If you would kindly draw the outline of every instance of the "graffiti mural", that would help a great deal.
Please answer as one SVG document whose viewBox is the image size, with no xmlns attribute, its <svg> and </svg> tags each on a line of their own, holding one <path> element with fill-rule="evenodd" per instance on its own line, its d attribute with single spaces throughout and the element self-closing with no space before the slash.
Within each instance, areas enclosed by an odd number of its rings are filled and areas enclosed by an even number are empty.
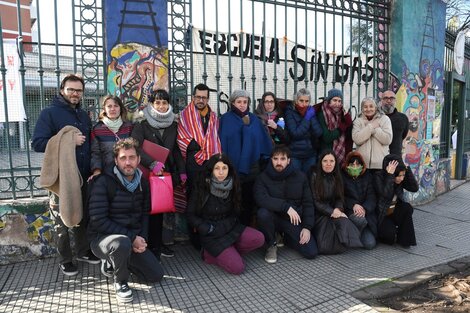
<svg viewBox="0 0 470 313">
<path fill-rule="evenodd" d="M 150 1 L 138 1 L 118 0 L 116 1 L 107 1 L 105 6 L 106 24 L 106 38 L 108 73 L 107 81 L 108 93 L 119 96 L 125 104 L 129 112 L 131 120 L 135 120 L 139 117 L 139 113 L 147 103 L 147 99 L 152 90 L 161 88 L 168 89 L 168 57 L 167 2 L 162 0 Z"/>
<path fill-rule="evenodd" d="M 406 33 L 406 37 L 392 39 L 392 46 L 401 45 L 401 56 L 392 59 L 392 72 L 396 74 L 398 78 L 395 82 L 399 81 L 399 87 L 397 91 L 397 109 L 407 115 L 409 120 L 409 132 L 404 144 L 404 160 L 409 165 L 418 181 L 420 188 L 418 192 L 407 196 L 414 202 L 418 203 L 428 201 L 435 197 L 437 186 L 441 189 L 449 183 L 449 173 L 444 166 L 439 167 L 439 142 L 441 109 L 443 105 L 444 69 L 442 62 L 444 55 L 445 4 L 438 0 L 418 0 L 411 5 L 420 10 L 412 10 L 410 1 L 399 1 L 395 2 L 397 10 L 403 14 L 400 20 L 393 26 L 401 32 Z"/>
</svg>

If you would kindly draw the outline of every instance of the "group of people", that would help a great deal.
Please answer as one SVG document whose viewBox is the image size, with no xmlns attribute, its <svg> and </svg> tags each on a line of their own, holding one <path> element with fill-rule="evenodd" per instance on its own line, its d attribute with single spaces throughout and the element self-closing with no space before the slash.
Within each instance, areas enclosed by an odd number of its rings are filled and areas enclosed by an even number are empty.
<svg viewBox="0 0 470 313">
<path fill-rule="evenodd" d="M 60 144 L 75 146 L 76 165 L 84 183 L 78 190 L 62 189 L 81 194 L 83 206 L 83 218 L 74 228 L 65 221 L 68 202 L 59 201 L 57 194 L 51 194 L 50 210 L 56 226 L 60 268 L 65 275 L 74 276 L 79 272 L 74 262 L 69 233 L 74 232 L 76 260 L 101 265 L 101 273 L 113 279 L 118 301 L 129 302 L 134 298 L 128 284 L 130 272 L 143 281 L 156 282 L 163 278 L 163 269 L 159 260 L 160 256 L 172 257 L 175 253 L 162 242 L 163 214 L 150 215 L 150 185 L 138 165 L 157 175 L 169 172 L 174 186 L 185 184 L 187 200 L 186 218 L 190 227 L 188 231 L 194 245 L 200 247 L 203 262 L 217 265 L 229 273 L 240 274 L 246 269 L 242 255 L 263 246 L 266 250 L 265 261 L 271 264 L 277 262 L 277 249 L 285 244 L 309 259 L 319 254 L 333 254 L 360 247 L 372 250 L 378 240 L 390 244 L 398 243 L 405 247 L 416 245 L 412 216 L 413 208 L 405 200 L 403 190 L 417 191 L 418 187 L 412 173 L 401 158 L 402 141 L 406 136 L 408 118 L 394 108 L 395 96 L 390 90 L 383 94 L 380 108 L 373 98 L 365 98 L 361 104 L 361 113 L 354 122 L 343 106 L 343 93 L 337 89 L 330 90 L 323 103 L 313 106 L 310 92 L 303 88 L 295 93 L 293 103 L 282 109 L 274 93 L 265 92 L 254 113 L 250 113 L 251 99 L 246 90 L 234 90 L 229 99 L 230 109 L 219 118 L 209 105 L 210 89 L 204 84 L 195 85 L 189 105 L 176 117 L 167 91 L 161 89 L 153 91 L 143 112 L 144 119 L 134 125 L 126 120 L 126 109 L 119 97 L 109 95 L 104 98 L 98 123 L 93 126 L 87 112 L 80 106 L 85 84 L 81 77 L 73 74 L 65 76 L 60 86 L 60 94 L 40 113 L 31 143 L 35 151 L 48 153 L 46 146 L 68 126 L 76 127 L 73 137 L 63 136 Z M 145 139 L 170 150 L 165 164 L 155 160 L 141 148 Z M 57 186 L 64 186 L 68 181 L 59 180 Z M 357 149 L 352 151 L 355 142 Z"/>
</svg>

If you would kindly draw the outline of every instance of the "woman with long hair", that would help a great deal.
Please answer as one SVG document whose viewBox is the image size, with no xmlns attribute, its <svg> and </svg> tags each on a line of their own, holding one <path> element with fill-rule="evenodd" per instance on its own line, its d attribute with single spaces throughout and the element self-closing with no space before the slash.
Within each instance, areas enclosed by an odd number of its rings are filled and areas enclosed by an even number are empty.
<svg viewBox="0 0 470 313">
<path fill-rule="evenodd" d="M 285 129 L 285 123 L 282 110 L 279 107 L 278 101 L 274 93 L 270 92 L 265 92 L 262 96 L 261 100 L 256 108 L 255 113 L 261 121 L 266 128 L 268 132 L 272 139 L 274 145 L 282 144 L 287 145 L 288 143 L 288 135 Z"/>
<path fill-rule="evenodd" d="M 135 125 L 131 136 L 138 141 L 139 145 L 138 149 L 141 156 L 141 165 L 147 168 L 155 174 L 160 175 L 165 171 L 171 174 L 174 187 L 184 182 L 185 163 L 178 145 L 177 144 L 177 124 L 170 101 L 169 95 L 167 91 L 162 89 L 158 89 L 151 94 L 149 98 L 149 103 L 143 110 L 145 119 Z M 163 227 L 163 220 L 165 215 L 169 224 L 174 223 L 174 215 L 170 213 L 151 215 L 149 222 L 149 249 L 157 256 L 174 257 L 174 252 L 163 243 L 162 233 Z M 164 165 L 156 160 L 155 160 L 142 149 L 143 140 L 147 140 L 169 149 L 170 152 Z"/>
<path fill-rule="evenodd" d="M 197 230 L 202 248 L 202 257 L 206 263 L 217 265 L 229 273 L 237 275 L 244 271 L 245 265 L 241 255 L 245 254 L 260 247 L 264 244 L 264 235 L 256 229 L 243 225 L 239 219 L 241 208 L 241 189 L 236 170 L 226 154 L 215 154 L 207 161 L 206 169 L 198 178 L 190 197 L 187 210 L 188 223 Z"/>
<path fill-rule="evenodd" d="M 131 122 L 127 121 L 126 117 L 127 111 L 123 103 L 120 98 L 113 95 L 108 95 L 102 99 L 101 111 L 99 115 L 99 120 L 94 126 L 91 133 L 91 164 L 92 176 L 90 176 L 89 180 L 103 172 L 106 167 L 114 164 L 113 146 L 119 139 L 125 139 L 131 136 L 133 126 Z"/>
<path fill-rule="evenodd" d="M 314 230 L 318 248 L 320 254 L 335 254 L 343 252 L 348 248 L 362 247 L 359 231 L 354 224 L 350 221 L 345 213 L 343 183 L 336 156 L 332 150 L 326 150 L 320 156 L 316 170 L 312 173 L 311 184 L 312 191 L 316 212 L 316 220 Z"/>
</svg>

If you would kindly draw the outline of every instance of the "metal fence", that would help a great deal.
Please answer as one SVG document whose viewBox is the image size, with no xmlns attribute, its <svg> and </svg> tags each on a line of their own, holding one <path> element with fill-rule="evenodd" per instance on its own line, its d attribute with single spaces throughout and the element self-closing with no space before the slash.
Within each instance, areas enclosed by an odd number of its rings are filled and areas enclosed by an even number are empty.
<svg viewBox="0 0 470 313">
<path fill-rule="evenodd" d="M 194 0 L 178 1 L 167 1 L 170 91 L 176 111 L 188 103 L 193 85 L 203 82 L 214 90 L 210 105 L 219 113 L 226 112 L 228 95 L 235 89 L 247 89 L 252 95 L 254 109 L 256 102 L 265 91 L 273 91 L 281 98 L 290 99 L 297 89 L 305 87 L 312 91 L 313 102 L 319 101 L 331 87 L 342 89 L 345 95 L 345 104 L 355 117 L 361 99 L 367 96 L 376 96 L 388 87 L 389 70 L 388 37 L 390 0 L 320 0 L 302 1 Z M 72 40 L 69 44 L 61 44 L 58 34 L 62 31 L 57 22 L 60 18 L 59 6 L 68 1 L 50 0 L 52 4 L 55 38 L 52 42 L 44 42 L 41 35 L 52 30 L 35 27 L 32 41 L 17 41 L 20 58 L 18 71 L 26 117 L 25 121 L 9 121 L 7 117 L 0 125 L 0 200 L 41 196 L 46 194 L 37 184 L 43 155 L 30 151 L 30 137 L 41 109 L 48 105 L 52 97 L 57 94 L 60 80 L 68 73 L 81 73 L 87 82 L 83 102 L 90 112 L 92 119 L 96 120 L 99 100 L 106 92 L 106 66 L 105 62 L 103 0 L 70 0 Z M 18 37 L 22 38 L 22 23 L 40 24 L 42 17 L 40 7 L 46 5 L 44 0 L 33 1 L 31 8 L 31 20 L 24 20 L 24 15 L 19 13 L 25 1 L 17 0 Z M 0 16 L 0 74 L 4 82 L 7 73 L 1 20 L 6 16 Z M 3 88 L 4 112 L 12 101 L 7 90 Z"/>
</svg>

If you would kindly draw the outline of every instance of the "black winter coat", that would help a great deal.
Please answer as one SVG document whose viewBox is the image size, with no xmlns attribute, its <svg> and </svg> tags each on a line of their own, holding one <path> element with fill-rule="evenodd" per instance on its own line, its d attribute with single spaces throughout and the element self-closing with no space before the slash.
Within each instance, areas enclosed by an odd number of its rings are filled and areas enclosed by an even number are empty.
<svg viewBox="0 0 470 313">
<path fill-rule="evenodd" d="M 133 242 L 136 236 L 139 235 L 147 240 L 148 228 L 148 221 L 150 209 L 150 194 L 148 181 L 143 177 L 141 183 L 137 189 L 132 193 L 125 188 L 117 177 L 112 171 L 112 167 L 106 169 L 106 172 L 94 178 L 90 190 L 89 203 L 88 201 L 89 214 L 88 235 L 91 240 L 103 235 L 119 234 L 127 236 Z M 117 188 L 114 197 L 110 199 L 107 185 L 111 179 Z"/>
<path fill-rule="evenodd" d="M 148 140 L 170 150 L 170 154 L 169 154 L 165 164 L 165 171 L 171 173 L 174 187 L 181 182 L 179 174 L 185 173 L 185 163 L 178 145 L 177 144 L 177 123 L 173 122 L 170 126 L 164 129 L 163 135 L 160 134 L 159 130 L 152 127 L 146 119 L 135 125 L 133 130 L 131 136 L 138 141 L 141 147 L 144 140 Z M 151 163 L 155 161 L 139 147 L 139 152 L 141 156 L 141 165 L 150 169 Z"/>
<path fill-rule="evenodd" d="M 189 224 L 197 230 L 202 247 L 212 256 L 217 257 L 221 252 L 235 243 L 238 239 L 245 228 L 240 222 L 237 215 L 234 210 L 230 194 L 227 199 L 223 199 L 210 194 L 197 194 L 200 193 L 196 190 L 191 194 L 186 213 Z M 199 196 L 204 199 L 202 208 L 198 208 Z M 213 227 L 213 231 L 209 233 L 211 226 Z"/>
<path fill-rule="evenodd" d="M 289 220 L 287 212 L 290 207 L 297 211 L 301 218 L 301 226 L 311 231 L 315 223 L 315 211 L 312 196 L 307 178 L 303 172 L 296 170 L 290 164 L 280 173 L 275 170 L 270 161 L 266 169 L 257 179 L 254 186 L 254 194 L 255 200 L 258 206 L 269 210 L 276 213 L 284 219 Z"/>
<path fill-rule="evenodd" d="M 313 117 L 308 121 L 297 112 L 292 106 L 287 106 L 285 113 L 285 122 L 290 141 L 289 147 L 291 151 L 291 157 L 298 158 L 305 158 L 316 157 L 319 144 L 319 138 L 322 134 L 322 129 L 318 121 L 316 116 Z"/>
<path fill-rule="evenodd" d="M 343 170 L 343 180 L 345 204 L 345 212 L 347 216 L 353 214 L 353 206 L 356 204 L 363 206 L 366 211 L 366 218 L 369 227 L 376 237 L 377 235 L 377 221 L 376 208 L 377 200 L 373 183 L 373 176 L 370 172 L 366 171 L 358 177 L 354 178 L 349 175 Z"/>
<path fill-rule="evenodd" d="M 378 199 L 377 208 L 378 224 L 380 225 L 386 215 L 386 211 L 391 205 L 394 195 L 397 195 L 397 201 L 406 202 L 404 198 L 404 190 L 412 192 L 418 192 L 419 186 L 410 168 L 406 166 L 405 176 L 401 184 L 397 185 L 394 181 L 395 176 L 393 174 L 389 174 L 385 169 L 390 161 L 395 160 L 403 162 L 400 155 L 392 155 L 390 154 L 385 157 L 383 161 L 383 169 L 375 173 L 374 182 Z"/>
</svg>

